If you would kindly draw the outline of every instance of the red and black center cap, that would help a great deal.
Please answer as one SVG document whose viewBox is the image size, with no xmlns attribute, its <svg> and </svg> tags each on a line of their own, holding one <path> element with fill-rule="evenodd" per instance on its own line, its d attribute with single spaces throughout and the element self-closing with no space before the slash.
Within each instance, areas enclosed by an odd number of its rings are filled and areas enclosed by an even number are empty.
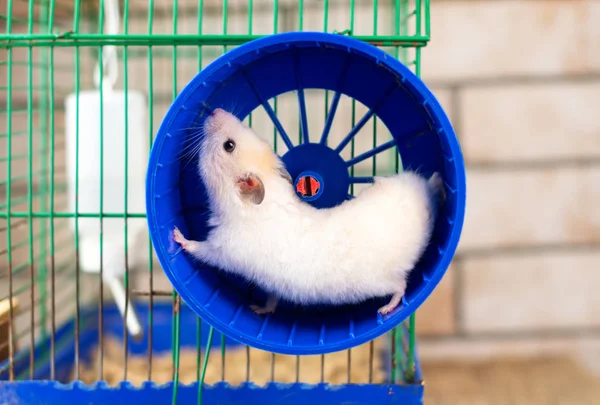
<svg viewBox="0 0 600 405">
<path fill-rule="evenodd" d="M 306 175 L 301 177 L 300 177 L 296 184 L 296 190 L 298 194 L 302 197 L 312 197 L 318 194 L 321 187 L 321 182 L 314 177 L 310 175 Z"/>
</svg>

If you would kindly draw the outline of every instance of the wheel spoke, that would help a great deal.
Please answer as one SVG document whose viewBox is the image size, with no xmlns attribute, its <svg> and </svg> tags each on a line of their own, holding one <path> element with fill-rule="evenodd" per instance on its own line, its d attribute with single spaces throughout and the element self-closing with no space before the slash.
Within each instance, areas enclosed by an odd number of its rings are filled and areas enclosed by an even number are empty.
<svg viewBox="0 0 600 405">
<path fill-rule="evenodd" d="M 349 133 L 341 142 L 335 150 L 336 153 L 340 153 L 345 147 L 354 137 L 364 126 L 370 119 L 374 114 L 374 110 L 369 110 L 354 127 Z"/>
<path fill-rule="evenodd" d="M 275 127 L 289 150 L 291 150 L 294 146 L 289 137 L 285 131 L 282 125 L 270 104 L 261 95 L 257 90 L 255 84 L 245 71 L 243 72 L 247 82 L 257 98 L 261 103 L 263 107 L 269 116 Z"/>
<path fill-rule="evenodd" d="M 373 183 L 374 181 L 374 177 L 370 176 L 366 176 L 368 177 L 351 177 L 349 178 L 349 182 L 352 184 L 362 184 Z"/>
<path fill-rule="evenodd" d="M 340 153 L 345 147 L 364 126 L 375 113 L 375 112 L 383 102 L 385 102 L 392 92 L 398 88 L 398 84 L 393 84 L 395 85 L 390 86 L 383 95 L 375 104 L 361 119 L 344 139 L 340 143 L 335 150 L 336 153 Z"/>
<path fill-rule="evenodd" d="M 303 140 L 303 143 L 309 143 L 309 138 L 307 118 L 305 98 L 304 90 L 300 87 L 298 90 L 298 98 L 300 109 L 301 128 Z"/>
<path fill-rule="evenodd" d="M 296 81 L 297 93 L 300 110 L 300 114 L 302 137 L 302 143 L 308 143 L 310 142 L 309 138 L 306 108 L 304 88 L 302 86 L 300 78 L 300 68 L 299 57 L 298 52 L 294 52 L 295 75 Z"/>
<path fill-rule="evenodd" d="M 329 135 L 330 131 L 336 111 L 341 97 L 341 92 L 339 89 L 342 89 L 345 81 L 346 75 L 350 65 L 350 53 L 346 58 L 341 72 L 339 78 L 336 89 L 338 89 L 335 93 L 329 111 L 321 138 L 320 143 L 324 145 L 326 142 Z"/>
<path fill-rule="evenodd" d="M 320 142 L 323 146 L 326 142 L 329 135 L 335 114 L 341 97 L 341 92 L 337 91 L 334 95 L 329 111 L 323 131 Z"/>
<path fill-rule="evenodd" d="M 355 157 L 347 161 L 346 162 L 347 167 L 350 167 L 384 151 L 393 147 L 397 144 L 394 139 L 393 139 L 377 147 Z"/>
<path fill-rule="evenodd" d="M 265 110 L 269 116 L 271 120 L 275 126 L 281 137 L 284 142 L 290 151 L 294 146 L 289 137 L 283 128 L 283 127 L 273 109 L 268 102 L 264 102 L 262 105 Z"/>
</svg>

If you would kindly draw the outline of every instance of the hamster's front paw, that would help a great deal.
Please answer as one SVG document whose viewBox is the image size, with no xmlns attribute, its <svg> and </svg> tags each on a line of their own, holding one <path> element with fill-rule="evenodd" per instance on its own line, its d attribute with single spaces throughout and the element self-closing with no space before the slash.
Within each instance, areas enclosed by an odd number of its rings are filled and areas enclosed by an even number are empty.
<svg viewBox="0 0 600 405">
<path fill-rule="evenodd" d="M 181 247 L 185 250 L 187 250 L 189 243 L 189 242 L 183 235 L 180 230 L 176 227 L 175 227 L 173 231 L 173 237 L 174 241 L 181 245 Z"/>
</svg>

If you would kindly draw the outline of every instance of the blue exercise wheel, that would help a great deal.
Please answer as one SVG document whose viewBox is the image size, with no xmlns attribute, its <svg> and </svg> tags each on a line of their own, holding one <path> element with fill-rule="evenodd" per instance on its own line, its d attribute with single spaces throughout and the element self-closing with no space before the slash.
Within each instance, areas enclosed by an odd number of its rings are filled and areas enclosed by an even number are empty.
<svg viewBox="0 0 600 405">
<path fill-rule="evenodd" d="M 172 104 L 157 134 L 150 157 L 147 176 L 147 215 L 152 241 L 165 272 L 175 289 L 194 312 L 220 332 L 239 342 L 271 352 L 301 355 L 326 353 L 350 348 L 378 337 L 403 321 L 422 304 L 438 284 L 448 267 L 456 250 L 463 224 L 466 192 L 464 163 L 458 142 L 450 122 L 438 102 L 422 81 L 400 62 L 376 47 L 342 35 L 304 32 L 278 34 L 253 41 L 229 51 L 200 72 L 184 89 Z M 208 206 L 196 163 L 182 159 L 191 140 L 213 108 L 230 108 L 233 100 L 238 118 L 243 119 L 257 108 L 264 108 L 288 149 L 282 158 L 296 185 L 299 197 L 319 208 L 334 206 L 348 199 L 351 184 L 371 181 L 364 177 L 351 177 L 349 167 L 389 149 L 398 151 L 404 168 L 415 169 L 427 177 L 438 171 L 443 177 L 447 198 L 437 220 L 431 243 L 410 276 L 405 296 L 400 307 L 383 318 L 376 310 L 390 298 L 373 299 L 353 306 L 303 307 L 282 302 L 273 315 L 255 315 L 248 306 L 264 299 L 264 293 L 242 280 L 192 259 L 182 252 L 172 248 L 171 232 L 177 225 L 189 239 L 203 240 L 207 233 Z M 361 102 L 368 111 L 338 145 L 327 141 L 327 135 L 342 95 Z M 374 115 L 385 124 L 393 139 L 351 159 L 343 159 L 341 152 Z M 331 90 L 329 113 L 319 139 L 308 139 L 305 94 L 306 89 Z M 268 101 L 289 91 L 297 93 L 302 141 L 293 143 Z"/>
</svg>

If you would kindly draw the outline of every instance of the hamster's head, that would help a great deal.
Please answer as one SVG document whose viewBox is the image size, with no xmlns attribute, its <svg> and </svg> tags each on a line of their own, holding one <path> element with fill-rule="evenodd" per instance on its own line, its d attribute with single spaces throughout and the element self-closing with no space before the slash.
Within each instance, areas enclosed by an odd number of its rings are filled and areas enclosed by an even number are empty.
<svg viewBox="0 0 600 405">
<path fill-rule="evenodd" d="M 204 138 L 200 147 L 199 160 L 199 170 L 204 182 L 213 205 L 225 207 L 231 204 L 246 203 L 258 205 L 262 203 L 266 192 L 265 187 L 271 180 L 284 178 L 291 183 L 291 178 L 280 159 L 272 150 L 269 144 L 261 138 L 250 128 L 233 115 L 217 107 L 206 119 L 204 125 Z"/>
</svg>

